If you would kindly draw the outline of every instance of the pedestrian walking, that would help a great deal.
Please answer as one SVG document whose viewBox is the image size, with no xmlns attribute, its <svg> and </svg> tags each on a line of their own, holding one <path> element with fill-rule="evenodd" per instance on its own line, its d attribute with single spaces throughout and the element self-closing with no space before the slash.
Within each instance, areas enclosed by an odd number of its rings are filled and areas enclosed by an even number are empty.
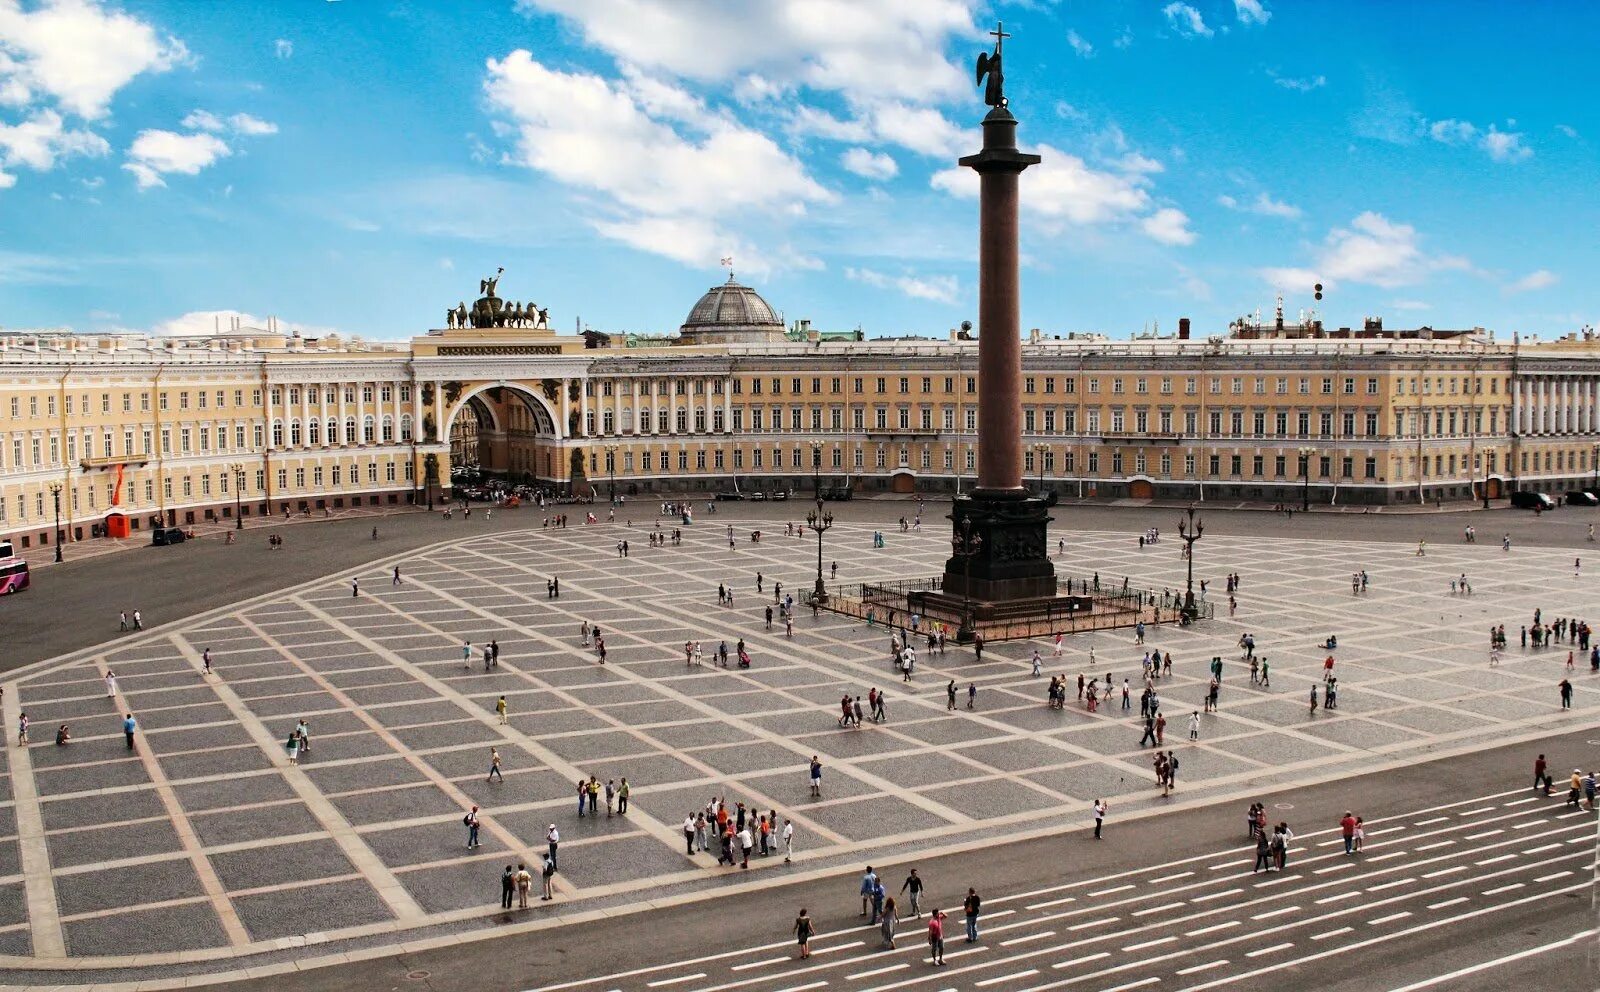
<svg viewBox="0 0 1600 992">
<path fill-rule="evenodd" d="M 813 755 L 810 762 L 809 767 L 810 795 L 814 798 L 821 798 L 822 765 L 817 755 Z"/>
<path fill-rule="evenodd" d="M 1189 729 L 1189 741 L 1198 741 L 1200 728 L 1200 715 L 1198 711 L 1193 711 L 1191 715 Z"/>
<path fill-rule="evenodd" d="M 946 689 L 947 695 L 947 711 L 952 711 L 956 709 L 957 682 L 952 678 L 947 685 Z"/>
<path fill-rule="evenodd" d="M 931 956 L 931 964 L 936 967 L 944 965 L 944 945 L 943 922 L 946 916 L 941 910 L 934 909 L 930 915 L 930 923 L 927 930 Z"/>
<path fill-rule="evenodd" d="M 212 673 L 212 656 L 209 647 L 202 651 L 202 673 L 207 675 Z"/>
<path fill-rule="evenodd" d="M 478 805 L 472 805 L 469 811 L 464 815 L 463 824 L 467 829 L 467 849 L 473 849 L 479 846 L 479 809 Z"/>
<path fill-rule="evenodd" d="M 805 908 L 801 908 L 794 924 L 794 930 L 799 948 L 799 958 L 805 959 L 810 957 L 809 941 L 815 932 L 814 925 Z"/>
<path fill-rule="evenodd" d="M 135 750 L 135 735 L 138 729 L 137 721 L 131 712 L 127 713 L 123 722 L 123 730 L 125 737 L 127 750 Z M 26 729 L 24 726 L 24 740 L 26 737 Z"/>
<path fill-rule="evenodd" d="M 899 917 L 897 904 L 893 897 L 889 897 L 884 902 L 878 921 L 885 949 L 892 950 L 896 948 L 895 938 Z"/>
<path fill-rule="evenodd" d="M 1092 811 L 1094 822 L 1094 839 L 1102 839 L 1102 834 L 1103 822 L 1107 812 L 1108 806 L 1106 802 L 1102 799 L 1095 799 L 1092 805 Z"/>
<path fill-rule="evenodd" d="M 505 696 L 501 694 L 496 703 L 495 708 L 498 718 L 498 723 L 503 726 L 508 724 L 508 704 Z"/>
<path fill-rule="evenodd" d="M 142 630 L 142 615 L 140 610 L 136 609 L 133 612 L 133 629 L 136 631 Z"/>
<path fill-rule="evenodd" d="M 107 698 L 115 698 L 117 691 L 117 678 L 114 671 L 108 669 L 104 679 L 107 691 Z"/>
<path fill-rule="evenodd" d="M 903 883 L 900 892 L 909 896 L 910 907 L 915 919 L 920 919 L 920 900 L 924 884 L 916 869 L 912 867 L 909 874 Z"/>
<path fill-rule="evenodd" d="M 503 784 L 503 775 L 501 771 L 501 766 L 502 760 L 497 748 L 491 746 L 490 765 L 486 781 L 492 781 L 498 778 Z"/>
<path fill-rule="evenodd" d="M 357 598 L 359 595 L 359 579 L 354 576 L 351 580 L 352 596 Z"/>
<path fill-rule="evenodd" d="M 967 710 L 975 710 L 975 702 L 977 694 L 975 683 L 969 682 L 967 689 Z"/>
</svg>

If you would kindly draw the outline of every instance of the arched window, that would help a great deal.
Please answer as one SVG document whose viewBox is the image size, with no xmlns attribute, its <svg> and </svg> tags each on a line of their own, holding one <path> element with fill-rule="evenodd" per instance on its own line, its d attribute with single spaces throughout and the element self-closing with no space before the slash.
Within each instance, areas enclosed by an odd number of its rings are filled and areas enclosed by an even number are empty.
<svg viewBox="0 0 1600 992">
<path fill-rule="evenodd" d="M 393 418 L 389 415 L 383 415 L 381 422 L 381 437 L 383 442 L 388 443 L 394 441 L 393 428 Z"/>
<path fill-rule="evenodd" d="M 351 416 L 346 418 L 344 426 L 344 443 L 347 445 L 353 445 L 357 444 L 357 426 L 355 417 Z"/>
<path fill-rule="evenodd" d="M 321 443 L 321 423 L 318 419 L 313 418 L 307 421 L 308 435 L 308 444 L 314 446 L 319 446 Z"/>
<path fill-rule="evenodd" d="M 326 419 L 325 428 L 327 443 L 333 445 L 339 443 L 339 435 L 338 422 L 336 418 L 330 417 Z"/>
<path fill-rule="evenodd" d="M 281 420 L 274 419 L 272 422 L 272 444 L 274 448 L 282 448 L 284 443 L 283 430 L 283 425 Z"/>
<path fill-rule="evenodd" d="M 410 442 L 412 439 L 412 419 L 410 415 L 402 415 L 400 422 L 400 439 L 404 442 Z"/>
<path fill-rule="evenodd" d="M 373 443 L 375 440 L 375 425 L 374 418 L 370 415 L 363 416 L 362 427 L 362 439 L 363 443 Z"/>
<path fill-rule="evenodd" d="M 302 437 L 301 424 L 300 419 L 291 419 L 289 426 L 289 434 L 291 446 L 297 447 L 302 444 Z"/>
</svg>

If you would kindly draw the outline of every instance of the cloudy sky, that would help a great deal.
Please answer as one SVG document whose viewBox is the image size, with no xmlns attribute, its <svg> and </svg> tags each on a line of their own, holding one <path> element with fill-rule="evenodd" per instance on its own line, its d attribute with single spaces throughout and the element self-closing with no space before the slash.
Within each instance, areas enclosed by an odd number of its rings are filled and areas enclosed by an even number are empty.
<svg viewBox="0 0 1600 992">
<path fill-rule="evenodd" d="M 996 18 L 1005 19 L 1007 88 L 1024 143 L 1046 159 L 1023 177 L 1024 326 L 1126 335 L 1188 314 L 1208 333 L 1284 294 L 1291 317 L 1325 284 L 1324 319 L 1336 326 L 1381 313 L 1391 325 L 1473 326 L 1552 336 L 1600 319 L 1593 271 L 1600 266 L 1600 117 L 1585 79 L 1600 9 L 1588 3 L 1364 2 L 1037 0 L 560 0 L 101 3 L 93 0 L 0 0 L 0 326 L 209 330 L 218 311 L 396 339 L 441 324 L 443 308 L 476 295 L 477 279 L 504 265 L 501 296 L 547 306 L 557 329 L 673 330 L 703 289 L 724 278 L 723 257 L 789 318 L 876 334 L 941 333 L 976 311 L 976 180 L 952 163 L 975 146 L 983 108 L 970 68 Z"/>
</svg>

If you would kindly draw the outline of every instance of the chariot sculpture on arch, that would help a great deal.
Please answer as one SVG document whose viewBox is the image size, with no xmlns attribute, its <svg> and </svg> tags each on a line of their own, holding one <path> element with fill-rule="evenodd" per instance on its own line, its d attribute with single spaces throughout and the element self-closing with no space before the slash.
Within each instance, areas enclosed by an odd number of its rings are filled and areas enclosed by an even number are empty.
<svg viewBox="0 0 1600 992">
<path fill-rule="evenodd" d="M 504 267 L 498 267 L 494 275 L 480 280 L 480 296 L 469 310 L 463 301 L 453 308 L 447 309 L 447 328 L 532 327 L 538 329 L 548 329 L 548 308 L 541 308 L 534 302 L 507 302 L 497 295 L 498 284 L 504 273 Z"/>
</svg>

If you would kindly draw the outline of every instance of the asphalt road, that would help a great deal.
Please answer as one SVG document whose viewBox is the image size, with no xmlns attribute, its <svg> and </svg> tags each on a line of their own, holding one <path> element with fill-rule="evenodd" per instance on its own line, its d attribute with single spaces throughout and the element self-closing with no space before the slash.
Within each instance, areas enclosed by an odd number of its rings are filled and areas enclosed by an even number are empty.
<svg viewBox="0 0 1600 992">
<path fill-rule="evenodd" d="M 458 540 L 481 533 L 540 527 L 544 514 L 534 507 L 498 511 L 486 522 L 480 507 L 469 520 L 416 511 L 389 516 L 318 520 L 244 530 L 239 543 L 229 546 L 219 534 L 169 548 L 143 547 L 37 568 L 30 591 L 0 600 L 0 672 L 94 645 L 115 636 L 118 610 L 139 608 L 147 628 L 298 584 L 369 561 L 447 540 Z M 1318 511 L 1290 516 L 1269 511 L 1212 507 L 1203 509 L 1205 527 L 1213 534 L 1389 541 L 1400 544 L 1458 542 L 1467 524 L 1477 528 L 1480 542 L 1496 542 L 1506 533 L 1519 545 L 1570 547 L 1578 555 L 1593 547 L 1586 542 L 1587 525 L 1600 522 L 1600 508 L 1565 507 L 1542 516 L 1511 509 L 1368 514 Z M 1052 541 L 1075 530 L 1128 531 L 1131 541 L 1151 525 L 1176 535 L 1179 508 L 1168 506 L 1131 507 L 1068 503 L 1055 508 Z M 802 520 L 811 503 L 798 499 L 780 503 L 723 503 L 716 514 L 698 514 L 699 525 L 719 526 L 735 520 Z M 840 522 L 878 523 L 892 529 L 900 516 L 913 517 L 918 505 L 910 500 L 865 499 L 828 505 Z M 656 502 L 632 499 L 618 516 L 642 524 L 655 521 Z M 932 501 L 924 504 L 924 526 L 939 526 L 949 504 Z M 267 533 L 284 534 L 285 547 L 274 552 L 266 544 Z M 569 514 L 581 521 L 583 507 L 568 507 Z M 372 542 L 369 532 L 376 523 L 381 539 Z M 1204 544 L 1197 551 L 1197 563 L 1204 558 Z"/>
<path fill-rule="evenodd" d="M 1596 926 L 1591 866 L 1596 855 L 1592 814 L 1566 816 L 1561 801 L 1524 792 L 1535 753 L 1547 753 L 1556 768 L 1600 763 L 1593 732 L 1578 732 L 1398 770 L 1263 796 L 1273 820 L 1287 820 L 1305 848 L 1282 875 L 1252 877 L 1239 804 L 1213 805 L 1120 824 L 1113 807 L 1102 842 L 1092 839 L 1086 810 L 1081 833 L 1033 840 L 1024 835 L 988 850 L 878 867 L 895 890 L 913 863 L 929 884 L 923 905 L 953 911 L 947 932 L 951 967 L 935 980 L 921 951 L 921 923 L 902 924 L 901 952 L 879 952 L 876 934 L 861 928 L 856 874 L 709 896 L 701 903 L 577 923 L 515 938 L 500 938 L 230 985 L 241 992 L 370 992 L 415 989 L 509 992 L 570 984 L 579 992 L 636 989 L 924 988 L 1075 987 L 1053 961 L 1104 957 L 1105 977 L 1081 976 L 1093 989 L 1226 987 L 1247 992 L 1396 990 L 1573 936 Z M 1592 938 L 1423 987 L 1448 991 L 1518 988 L 1565 992 L 1595 988 L 1600 939 Z M 982 956 L 961 958 L 959 901 L 970 884 L 981 889 L 988 915 Z M 795 962 L 788 928 L 801 905 L 818 921 L 819 947 L 837 944 L 840 956 Z M 1337 846 L 1337 820 L 1349 808 L 1369 818 L 1369 850 L 1355 863 L 1344 862 Z M 1066 940 L 1073 951 L 1051 957 L 1023 927 L 1042 925 L 1037 939 Z M 1196 919 L 1210 924 L 1205 941 L 1163 933 L 1166 926 L 1196 926 Z M 1300 925 L 1290 914 L 1296 910 L 1320 915 Z M 1409 874 L 1432 869 L 1435 881 L 1420 882 Z M 1155 892 L 1135 893 L 1134 881 L 1160 886 Z M 1534 900 L 1541 888 L 1574 890 Z M 1497 909 L 1473 915 L 1487 896 Z M 1454 922 L 1416 929 L 1446 915 Z M 1452 895 L 1462 905 L 1435 907 Z"/>
</svg>

